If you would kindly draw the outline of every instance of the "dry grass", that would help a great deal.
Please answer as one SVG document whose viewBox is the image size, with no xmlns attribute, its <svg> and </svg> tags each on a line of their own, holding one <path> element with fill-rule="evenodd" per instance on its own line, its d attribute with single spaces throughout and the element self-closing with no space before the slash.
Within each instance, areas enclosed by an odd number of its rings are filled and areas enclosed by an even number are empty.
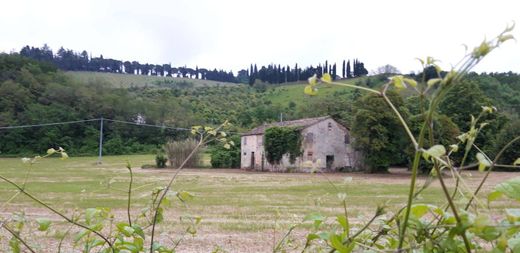
<svg viewBox="0 0 520 253">
<path fill-rule="evenodd" d="M 278 239 L 288 226 L 301 220 L 304 215 L 314 212 L 320 212 L 331 217 L 341 212 L 340 203 L 337 197 L 338 190 L 330 184 L 329 180 L 342 192 L 347 193 L 347 198 L 353 223 L 357 223 L 371 215 L 377 205 L 388 204 L 390 212 L 394 211 L 405 203 L 409 177 L 405 170 L 394 170 L 389 174 L 380 174 L 370 175 L 358 173 L 342 174 L 295 174 L 261 173 L 227 169 L 188 169 L 183 172 L 174 185 L 174 191 L 186 190 L 194 194 L 195 198 L 185 207 L 176 201 L 168 210 L 166 215 L 167 223 L 161 226 L 161 239 L 167 243 L 169 235 L 175 238 L 183 229 L 183 225 L 178 222 L 181 215 L 189 214 L 202 216 L 203 221 L 197 236 L 193 238 L 189 237 L 181 246 L 180 252 L 209 252 L 217 245 L 231 252 L 264 252 L 271 251 L 275 235 Z M 141 187 L 133 195 L 134 216 L 149 198 L 151 189 L 165 184 L 174 171 L 165 169 L 148 170 L 140 169 L 140 165 L 153 163 L 154 156 L 149 156 L 127 156 L 105 157 L 103 165 L 95 165 L 96 158 L 72 158 L 68 160 L 48 159 L 35 164 L 28 181 L 27 190 L 54 206 L 63 209 L 95 207 L 110 207 L 116 214 L 118 220 L 124 220 L 126 199 L 124 192 L 118 191 L 127 187 L 128 173 L 125 167 L 126 159 L 134 165 L 136 187 Z M 25 197 L 19 197 L 0 211 L 0 216 L 6 217 L 15 211 L 25 211 L 29 217 L 50 217 L 57 221 L 60 220 Z M 22 182 L 27 168 L 17 159 L 0 159 L 1 168 L 0 173 L 18 182 Z M 435 182 L 432 187 L 424 192 L 419 202 L 443 204 L 440 187 Z M 481 195 L 485 200 L 485 195 L 493 185 L 517 175 L 513 173 L 493 173 Z M 475 187 L 483 175 L 479 172 L 464 173 L 468 186 Z M 0 199 L 5 200 L 16 192 L 5 183 L 0 183 Z M 51 236 L 38 238 L 40 244 L 52 249 Z M 0 252 L 6 249 L 8 240 L 0 235 Z M 512 206 L 511 202 L 502 201 L 495 204 L 501 207 Z M 447 179 L 448 185 L 453 185 L 453 180 Z"/>
</svg>

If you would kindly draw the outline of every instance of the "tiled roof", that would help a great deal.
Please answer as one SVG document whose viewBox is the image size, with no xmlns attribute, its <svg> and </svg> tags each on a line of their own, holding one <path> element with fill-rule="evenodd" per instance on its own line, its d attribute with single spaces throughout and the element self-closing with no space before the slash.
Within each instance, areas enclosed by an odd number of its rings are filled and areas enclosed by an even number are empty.
<svg viewBox="0 0 520 253">
<path fill-rule="evenodd" d="M 326 119 L 330 118 L 330 116 L 323 116 L 325 117 L 309 118 L 301 119 L 297 120 L 289 121 L 276 122 L 262 125 L 255 128 L 248 132 L 243 134 L 243 136 L 248 135 L 260 135 L 264 134 L 264 133 L 267 128 L 274 127 L 298 127 L 305 128 L 320 122 Z"/>
</svg>

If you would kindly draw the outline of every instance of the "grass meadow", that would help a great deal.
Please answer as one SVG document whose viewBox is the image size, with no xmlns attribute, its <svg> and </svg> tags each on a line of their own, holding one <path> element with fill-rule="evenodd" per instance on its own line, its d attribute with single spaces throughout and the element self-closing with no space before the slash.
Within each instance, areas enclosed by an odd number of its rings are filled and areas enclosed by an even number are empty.
<svg viewBox="0 0 520 253">
<path fill-rule="evenodd" d="M 405 205 L 409 176 L 405 169 L 397 169 L 388 174 L 339 173 L 331 174 L 268 173 L 252 172 L 235 169 L 204 169 L 187 169 L 182 172 L 174 184 L 173 191 L 187 191 L 196 196 L 185 206 L 176 201 L 168 208 L 165 224 L 161 225 L 162 232 L 167 233 L 179 229 L 178 222 L 182 215 L 188 214 L 202 216 L 202 222 L 198 236 L 186 240 L 181 249 L 188 251 L 210 251 L 217 246 L 232 252 L 236 252 L 252 249 L 256 251 L 268 251 L 276 238 L 292 224 L 301 221 L 306 214 L 320 212 L 332 218 L 343 211 L 337 193 L 346 193 L 352 223 L 357 223 L 370 217 L 377 205 L 386 204 L 390 213 Z M 116 219 L 125 220 L 126 194 L 129 179 L 128 171 L 125 167 L 127 161 L 131 163 L 134 173 L 134 191 L 132 201 L 134 216 L 148 202 L 152 188 L 165 185 L 173 173 L 173 169 L 141 169 L 142 164 L 154 164 L 154 155 L 132 155 L 103 157 L 103 164 L 97 165 L 97 157 L 72 157 L 66 160 L 54 158 L 40 160 L 30 168 L 30 174 L 26 176 L 29 169 L 27 164 L 22 163 L 20 158 L 0 158 L 0 174 L 18 183 L 22 183 L 27 178 L 26 190 L 52 206 L 62 210 L 79 210 L 90 207 L 110 207 L 117 215 Z M 25 211 L 30 217 L 53 216 L 26 197 L 20 195 L 0 210 L 0 215 L 7 216 L 14 211 Z M 420 197 L 419 202 L 443 204 L 442 192 L 439 186 L 435 183 Z M 513 176 L 513 173 L 496 173 L 490 178 L 482 197 L 497 183 Z M 4 202 L 17 192 L 13 187 L 4 182 L 0 182 L 0 199 Z M 479 172 L 465 173 L 468 185 L 475 186 L 482 176 Z M 509 202 L 498 202 L 505 208 L 513 204 Z M 447 179 L 448 184 L 452 185 L 453 181 Z"/>
</svg>

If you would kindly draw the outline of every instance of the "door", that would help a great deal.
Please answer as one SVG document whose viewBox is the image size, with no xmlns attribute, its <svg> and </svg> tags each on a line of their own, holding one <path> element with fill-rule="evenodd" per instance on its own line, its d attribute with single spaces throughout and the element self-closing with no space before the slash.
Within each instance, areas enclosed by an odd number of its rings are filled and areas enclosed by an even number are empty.
<svg viewBox="0 0 520 253">
<path fill-rule="evenodd" d="M 255 153 L 253 152 L 251 152 L 251 169 L 253 169 L 254 171 L 255 167 Z"/>
<path fill-rule="evenodd" d="M 326 158 L 326 169 L 330 171 L 330 169 L 331 171 L 333 166 L 334 160 L 334 156 L 332 155 L 327 155 Z"/>
</svg>

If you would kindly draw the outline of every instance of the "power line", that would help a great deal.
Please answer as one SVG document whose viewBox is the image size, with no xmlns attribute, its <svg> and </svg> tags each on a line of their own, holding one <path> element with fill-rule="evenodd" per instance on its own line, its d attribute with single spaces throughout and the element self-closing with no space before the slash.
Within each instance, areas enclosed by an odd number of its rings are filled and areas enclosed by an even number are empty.
<svg viewBox="0 0 520 253">
<path fill-rule="evenodd" d="M 126 121 L 109 119 L 104 119 L 105 121 L 109 121 L 111 122 L 127 124 L 141 126 L 153 127 L 166 129 L 170 129 L 182 131 L 191 131 L 191 129 L 176 127 L 172 127 L 164 125 L 155 125 L 143 123 L 139 123 Z"/>
<path fill-rule="evenodd" d="M 70 121 L 62 122 L 46 123 L 38 124 L 26 125 L 10 126 L 0 127 L 0 129 L 8 129 L 27 128 L 37 127 L 50 126 L 56 125 L 73 124 L 87 122 L 98 121 L 101 119 L 87 119 L 89 120 L 84 120 Z"/>
<path fill-rule="evenodd" d="M 58 122 L 48 123 L 36 124 L 24 125 L 10 126 L 0 127 L 0 130 L 5 129 L 12 129 L 31 128 L 35 127 L 54 126 L 59 125 L 74 124 L 87 122 L 100 121 L 103 119 L 99 118 L 95 118 L 97 119 L 92 119 L 72 121 Z M 109 119 L 103 118 L 104 121 L 110 121 L 110 122 L 126 124 L 139 126 L 152 127 L 164 129 L 168 129 L 180 131 L 191 131 L 191 129 L 186 128 L 169 126 L 165 125 L 157 125 L 144 123 L 140 123 L 120 120 Z M 226 132 L 232 134 L 243 134 L 238 132 Z"/>
</svg>

